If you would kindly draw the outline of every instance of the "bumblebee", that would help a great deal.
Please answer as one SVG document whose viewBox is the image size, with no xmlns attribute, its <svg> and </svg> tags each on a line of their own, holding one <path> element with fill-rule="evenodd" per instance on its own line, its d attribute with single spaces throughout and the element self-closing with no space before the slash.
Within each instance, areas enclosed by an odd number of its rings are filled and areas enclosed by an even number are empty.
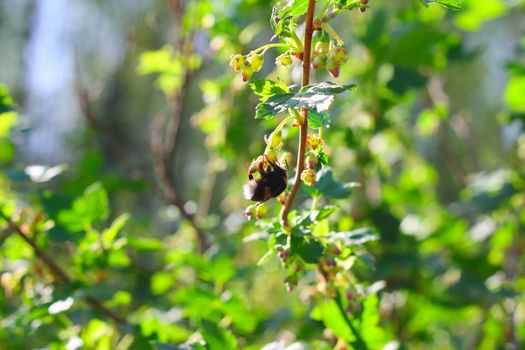
<svg viewBox="0 0 525 350">
<path fill-rule="evenodd" d="M 255 171 L 259 174 L 259 178 L 254 178 L 253 173 L 250 169 L 248 173 L 249 180 L 243 185 L 243 194 L 246 199 L 258 202 L 263 203 L 270 199 L 270 198 L 279 196 L 287 187 L 287 173 L 286 169 L 264 156 L 268 165 L 265 170 L 265 160 L 260 161 Z"/>
</svg>

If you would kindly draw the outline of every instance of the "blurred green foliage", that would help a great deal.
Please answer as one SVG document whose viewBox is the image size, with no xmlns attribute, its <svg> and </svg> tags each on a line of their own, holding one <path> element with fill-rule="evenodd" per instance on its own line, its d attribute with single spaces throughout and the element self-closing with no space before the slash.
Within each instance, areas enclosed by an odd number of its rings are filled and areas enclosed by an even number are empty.
<svg viewBox="0 0 525 350">
<path fill-rule="evenodd" d="M 298 85 L 297 62 L 287 68 L 274 68 L 273 61 L 281 51 L 270 52 L 248 87 L 229 71 L 228 60 L 232 53 L 248 52 L 268 42 L 274 33 L 269 24 L 272 2 L 258 0 L 188 1 L 181 11 L 160 0 L 145 6 L 130 32 L 128 49 L 118 67 L 99 80 L 103 92 L 89 104 L 105 131 L 101 132 L 86 120 L 71 137 L 71 149 L 75 156 L 68 165 L 30 164 L 17 152 L 28 130 L 23 85 L 0 86 L 0 349 L 345 349 L 519 349 L 525 342 L 525 50 L 525 2 L 497 0 L 397 1 L 371 0 L 365 12 L 346 12 L 331 23 L 348 47 L 349 60 L 333 83 L 340 87 L 358 86 L 356 91 L 334 97 L 323 152 L 329 166 L 318 172 L 316 187 L 301 187 L 293 220 L 297 228 L 290 237 L 298 265 L 311 266 L 336 242 L 348 265 L 340 275 L 353 287 L 345 292 L 324 288 L 315 271 L 305 269 L 291 293 L 285 288 L 297 265 L 281 268 L 276 247 L 286 244 L 287 235 L 280 235 L 276 218 L 281 205 L 269 202 L 265 221 L 248 221 L 241 215 L 246 204 L 241 193 L 250 160 L 265 149 L 263 134 L 272 132 L 277 120 L 253 120 L 258 102 L 249 87 L 262 96 L 273 80 Z M 172 168 L 184 207 L 195 214 L 192 226 L 176 206 L 166 203 L 153 169 L 155 162 L 148 142 L 161 136 L 147 132 L 158 116 L 173 115 L 173 101 L 183 90 L 184 99 Z M 60 266 L 69 278 L 65 281 L 56 276 L 25 236 Z M 288 151 L 296 150 L 297 129 L 289 127 L 282 136 Z M 211 247 L 203 254 L 199 253 L 195 224 L 209 238 Z M 330 79 L 321 69 L 312 75 L 313 83 Z M 328 125 L 327 117 L 314 114 L 316 126 Z M 183 37 L 190 46 L 178 47 L 172 36 Z M 96 63 L 82 68 L 98 77 Z M 16 14 L 1 9 L 0 22 Z M 98 1 L 92 5 L 104 10 L 109 5 Z M 125 323 L 107 313 L 107 309 L 124 319 Z M 311 212 L 311 196 L 319 203 Z M 111 14 L 117 22 L 124 11 Z M 116 142 L 125 152 L 113 152 Z M 178 21 L 180 32 L 172 30 Z"/>
</svg>

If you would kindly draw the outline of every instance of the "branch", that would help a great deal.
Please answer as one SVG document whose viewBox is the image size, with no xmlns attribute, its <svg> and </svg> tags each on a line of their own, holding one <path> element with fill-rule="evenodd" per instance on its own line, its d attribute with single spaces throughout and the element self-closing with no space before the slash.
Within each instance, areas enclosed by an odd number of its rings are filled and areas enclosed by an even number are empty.
<svg viewBox="0 0 525 350">
<path fill-rule="evenodd" d="M 303 107 L 300 114 L 301 118 L 300 125 L 300 135 L 298 152 L 295 177 L 293 185 L 286 199 L 286 201 L 280 213 L 280 222 L 283 229 L 289 228 L 288 215 L 301 184 L 301 174 L 304 169 L 305 154 L 306 148 L 306 142 L 308 130 L 308 125 L 307 110 Z M 313 27 L 313 22 L 315 7 L 315 0 L 309 0 L 306 18 L 303 56 L 302 77 L 302 86 L 309 85 L 310 75 L 311 47 L 314 28 Z"/>
<path fill-rule="evenodd" d="M 107 146 L 110 154 L 115 158 L 121 160 L 126 167 L 136 176 L 141 179 L 147 179 L 146 172 L 135 162 L 128 161 L 128 156 L 129 152 L 122 145 L 115 136 L 115 134 L 105 125 L 104 125 L 96 115 L 92 108 L 92 101 L 86 88 L 82 83 L 78 73 L 75 83 L 76 92 L 78 97 L 81 113 L 86 121 L 87 125 L 100 135 L 104 142 Z"/>
<path fill-rule="evenodd" d="M 152 127 L 151 148 L 153 155 L 154 169 L 161 186 L 162 195 L 166 202 L 177 207 L 182 216 L 192 227 L 196 233 L 200 253 L 204 253 L 209 248 L 209 244 L 205 233 L 193 216 L 184 207 L 184 203 L 178 190 L 174 172 L 176 142 L 183 110 L 186 93 L 190 86 L 193 75 L 189 69 L 185 71 L 181 88 L 175 95 L 167 96 L 170 112 L 170 116 L 163 118 L 159 118 L 153 123 Z M 184 54 L 184 48 L 188 47 L 186 38 L 182 32 L 182 21 L 183 7 L 181 1 L 177 0 L 170 0 L 170 7 L 175 19 L 175 27 L 177 35 L 174 41 L 174 48 Z"/>
<path fill-rule="evenodd" d="M 71 283 L 72 279 L 68 275 L 56 262 L 53 258 L 40 248 L 34 240 L 26 234 L 20 226 L 13 222 L 11 218 L 7 216 L 0 210 L 0 217 L 6 221 L 10 230 L 20 236 L 27 244 L 31 246 L 35 254 L 48 268 L 54 276 L 57 281 L 54 283 Z M 90 296 L 84 297 L 84 301 L 93 308 L 99 310 L 118 325 L 126 325 L 127 321 L 122 317 L 110 309 L 103 305 L 102 301 Z"/>
</svg>

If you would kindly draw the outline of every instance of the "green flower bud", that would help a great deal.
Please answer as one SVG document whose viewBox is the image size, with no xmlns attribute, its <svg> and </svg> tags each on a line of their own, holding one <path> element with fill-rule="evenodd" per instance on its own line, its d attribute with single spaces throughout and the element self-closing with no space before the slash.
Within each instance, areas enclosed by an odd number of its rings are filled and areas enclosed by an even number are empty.
<svg viewBox="0 0 525 350">
<path fill-rule="evenodd" d="M 317 164 L 317 158 L 312 152 L 308 152 L 308 153 L 305 160 L 305 164 L 306 168 L 314 170 Z"/>
<path fill-rule="evenodd" d="M 282 133 L 280 129 L 278 132 L 275 132 L 275 131 L 270 135 L 266 141 L 267 144 L 271 146 L 270 147 L 276 150 L 280 150 L 281 149 L 283 145 L 282 138 Z"/>
<path fill-rule="evenodd" d="M 277 162 L 278 157 L 277 153 L 275 149 L 268 149 L 265 153 L 265 155 L 270 162 Z"/>
<path fill-rule="evenodd" d="M 322 56 L 321 55 L 317 56 L 314 56 L 311 63 L 311 67 L 314 69 L 318 69 L 323 68 L 326 66 L 326 60 L 327 62 L 326 56 Z"/>
<path fill-rule="evenodd" d="M 242 66 L 241 70 L 242 80 L 245 82 L 249 80 L 253 74 L 255 72 L 253 68 L 250 64 L 246 65 L 246 63 Z"/>
<path fill-rule="evenodd" d="M 285 67 L 291 65 L 293 61 L 292 57 L 289 52 L 287 52 L 285 53 L 280 55 L 276 58 L 275 62 L 277 66 Z"/>
<path fill-rule="evenodd" d="M 253 70 L 253 72 L 257 72 L 260 71 L 264 63 L 264 55 L 262 54 L 259 55 L 255 54 L 251 54 L 253 55 L 249 56 L 248 61 L 250 65 Z"/>
<path fill-rule="evenodd" d="M 267 208 L 265 204 L 259 204 L 255 209 L 255 216 L 257 219 L 261 219 L 265 216 L 267 212 Z"/>
<path fill-rule="evenodd" d="M 339 76 L 340 72 L 340 64 L 337 63 L 331 59 L 329 59 L 327 64 L 326 68 L 331 76 L 335 78 L 336 78 Z"/>
</svg>

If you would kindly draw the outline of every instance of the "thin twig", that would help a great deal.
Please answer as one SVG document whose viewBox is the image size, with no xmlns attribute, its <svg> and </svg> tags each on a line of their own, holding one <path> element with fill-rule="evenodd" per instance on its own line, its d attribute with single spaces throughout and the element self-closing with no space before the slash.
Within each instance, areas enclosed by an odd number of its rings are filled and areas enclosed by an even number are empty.
<svg viewBox="0 0 525 350">
<path fill-rule="evenodd" d="M 280 215 L 280 222 L 282 227 L 286 230 L 289 228 L 288 215 L 301 184 L 301 174 L 304 169 L 308 125 L 307 110 L 303 107 L 300 114 L 301 117 L 299 147 L 298 152 L 295 177 L 293 185 L 282 209 Z M 306 18 L 304 44 L 302 74 L 302 86 L 309 85 L 310 75 L 311 47 L 313 31 L 313 22 L 315 7 L 315 0 L 309 0 Z"/>
<path fill-rule="evenodd" d="M 71 283 L 72 279 L 68 275 L 58 264 L 54 259 L 38 246 L 36 242 L 24 232 L 25 231 L 9 217 L 7 216 L 0 210 L 0 217 L 6 221 L 10 230 L 20 236 L 27 244 L 31 246 L 35 254 L 48 268 L 54 276 L 56 280 L 56 283 Z M 109 318 L 119 325 L 123 325 L 128 324 L 126 320 L 112 310 L 103 305 L 102 301 L 90 296 L 86 296 L 83 300 L 93 308 L 98 310 L 105 314 Z"/>
<path fill-rule="evenodd" d="M 204 253 L 208 249 L 209 245 L 206 234 L 197 222 L 194 216 L 187 211 L 178 189 L 174 171 L 176 148 L 176 143 L 186 95 L 186 92 L 190 87 L 192 80 L 193 74 L 191 70 L 187 69 L 183 77 L 183 82 L 181 87 L 175 95 L 167 96 L 170 115 L 166 117 L 157 119 L 152 126 L 151 148 L 153 155 L 154 169 L 160 183 L 163 196 L 166 202 L 177 207 L 182 216 L 192 227 L 196 232 L 199 250 L 200 253 Z M 182 16 L 184 12 L 183 5 L 180 0 L 170 0 L 170 8 L 174 17 L 176 36 L 173 44 L 176 50 L 184 54 L 185 48 L 188 40 L 182 31 Z M 187 36 L 191 38 L 192 34 Z"/>
<path fill-rule="evenodd" d="M 134 178 L 142 179 L 146 179 L 149 177 L 143 169 L 136 162 L 132 162 L 128 157 L 130 153 L 118 140 L 114 132 L 100 121 L 100 119 L 93 110 L 92 105 L 92 101 L 89 93 L 82 82 L 79 74 L 77 74 L 75 85 L 81 113 L 89 127 L 95 131 L 103 140 L 103 142 L 107 145 L 110 155 L 121 162 L 134 176 Z"/>
</svg>

